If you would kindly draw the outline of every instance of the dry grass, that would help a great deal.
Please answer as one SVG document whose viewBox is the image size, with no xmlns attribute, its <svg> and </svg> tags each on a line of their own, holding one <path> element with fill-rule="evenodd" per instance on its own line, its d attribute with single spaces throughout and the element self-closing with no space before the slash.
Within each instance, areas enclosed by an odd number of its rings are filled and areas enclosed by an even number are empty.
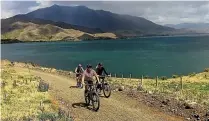
<svg viewBox="0 0 209 121">
<path fill-rule="evenodd" d="M 16 22 L 12 24 L 13 28 L 17 28 L 13 30 L 2 35 L 2 39 L 17 39 L 23 41 L 49 41 L 68 40 L 79 40 L 85 38 L 85 39 L 104 38 L 110 38 L 114 39 L 117 38 L 115 34 L 111 33 L 104 33 L 92 34 L 83 32 L 78 30 L 72 29 L 64 29 L 60 27 L 48 24 L 44 25 L 40 25 L 28 22 L 29 23 L 17 22 Z"/>
<path fill-rule="evenodd" d="M 1 97 L 1 120 L 4 121 L 17 121 L 33 119 L 33 120 L 48 119 L 55 118 L 59 116 L 58 113 L 59 104 L 50 96 L 48 92 L 42 92 L 38 91 L 38 86 L 40 78 L 34 76 L 29 74 L 28 72 L 17 72 L 9 67 L 8 65 L 7 67 L 3 67 L 1 71 L 1 92 L 2 90 Z M 43 103 L 40 105 L 41 101 Z"/>
<path fill-rule="evenodd" d="M 194 74 L 194 73 L 187 75 L 189 76 L 184 76 L 182 77 L 183 81 L 182 80 L 183 88 L 182 86 L 180 77 L 176 76 L 173 78 L 171 78 L 164 80 L 162 78 L 158 78 L 158 82 L 156 85 L 156 79 L 143 79 L 142 85 L 144 90 L 146 91 L 150 91 L 152 93 L 156 93 L 164 95 L 171 95 L 175 97 L 176 99 L 181 100 L 192 102 L 197 102 L 197 103 L 209 106 L 209 72 L 201 72 L 203 73 Z M 116 78 L 112 78 L 108 81 L 110 81 L 110 83 L 118 85 L 123 85 L 126 87 L 137 88 L 141 83 L 141 79 Z"/>
</svg>

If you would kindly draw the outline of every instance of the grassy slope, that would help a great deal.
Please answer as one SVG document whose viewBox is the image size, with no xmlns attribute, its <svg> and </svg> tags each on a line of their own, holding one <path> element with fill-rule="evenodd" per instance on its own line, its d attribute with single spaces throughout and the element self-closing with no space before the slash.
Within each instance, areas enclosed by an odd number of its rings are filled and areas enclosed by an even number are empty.
<svg viewBox="0 0 209 121">
<path fill-rule="evenodd" d="M 48 119 L 46 118 L 58 117 L 58 109 L 59 107 L 57 101 L 52 98 L 49 94 L 48 92 L 40 92 L 37 90 L 37 86 L 39 82 L 40 78 L 37 77 L 29 74 L 28 72 L 17 72 L 9 67 L 9 66 L 5 67 L 2 67 L 1 74 L 1 80 L 2 78 L 1 85 L 1 91 L 2 89 L 1 98 L 1 120 L 6 121 L 26 120 L 30 118 L 31 119 L 37 120 L 43 118 Z M 43 106 L 41 108 L 40 104 L 41 100 L 43 102 Z M 15 82 L 14 80 L 16 80 L 16 84 Z"/>
<path fill-rule="evenodd" d="M 183 100 L 189 102 L 196 102 L 200 104 L 209 106 L 209 71 L 205 70 L 206 71 L 198 74 L 191 74 L 187 76 L 184 76 L 182 77 L 183 81 L 183 90 L 181 90 L 181 84 L 180 77 L 172 78 L 164 80 L 160 79 L 158 79 L 158 87 L 156 87 L 156 80 L 154 79 L 143 79 L 143 88 L 144 90 L 152 92 L 156 92 L 163 95 L 170 95 L 174 97 L 179 100 Z M 136 88 L 141 84 L 141 79 L 132 79 L 112 78 L 109 82 L 118 85 L 124 85 L 129 87 Z"/>
<path fill-rule="evenodd" d="M 48 24 L 44 25 L 40 25 L 29 22 L 30 23 L 16 22 L 11 25 L 12 26 L 10 27 L 15 28 L 9 32 L 5 33 L 2 35 L 2 39 L 16 39 L 26 41 L 48 41 L 67 40 L 74 40 L 87 39 L 106 38 L 110 38 L 115 39 L 116 37 L 116 35 L 112 33 L 105 33 L 91 34 L 83 32 L 78 30 L 70 29 L 63 29 L 63 28 Z M 86 39 L 81 36 L 85 35 L 83 34 L 88 35 Z"/>
</svg>

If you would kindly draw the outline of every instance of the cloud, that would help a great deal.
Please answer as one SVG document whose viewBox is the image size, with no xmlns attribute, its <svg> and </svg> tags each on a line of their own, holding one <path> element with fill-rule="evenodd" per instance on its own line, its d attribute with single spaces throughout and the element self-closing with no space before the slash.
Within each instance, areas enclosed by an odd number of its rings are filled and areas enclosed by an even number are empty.
<svg viewBox="0 0 209 121">
<path fill-rule="evenodd" d="M 2 7 L 3 14 L 2 18 L 10 16 L 21 13 L 26 13 L 41 8 L 48 7 L 54 4 L 62 5 L 67 6 L 72 6 L 83 5 L 96 10 L 101 9 L 121 14 L 127 14 L 135 16 L 143 17 L 152 21 L 159 24 L 174 24 L 190 22 L 205 22 L 209 23 L 209 1 L 185 1 L 187 2 L 177 1 L 173 2 L 169 1 L 161 1 L 163 2 L 155 1 L 146 1 L 148 2 L 142 1 L 109 1 L 45 1 L 37 0 L 39 1 L 21 2 L 13 2 L 13 4 L 12 5 L 8 5 L 3 8 Z"/>
<path fill-rule="evenodd" d="M 6 18 L 11 17 L 18 14 L 24 14 L 30 11 L 29 10 L 28 8 L 32 6 L 36 6 L 38 4 L 34 1 L 1 1 L 1 18 Z"/>
<path fill-rule="evenodd" d="M 33 11 L 38 9 L 48 7 L 52 5 L 53 5 L 52 1 L 48 1 L 38 0 L 35 2 L 39 5 L 35 6 L 33 6 L 28 8 L 29 11 Z"/>
</svg>

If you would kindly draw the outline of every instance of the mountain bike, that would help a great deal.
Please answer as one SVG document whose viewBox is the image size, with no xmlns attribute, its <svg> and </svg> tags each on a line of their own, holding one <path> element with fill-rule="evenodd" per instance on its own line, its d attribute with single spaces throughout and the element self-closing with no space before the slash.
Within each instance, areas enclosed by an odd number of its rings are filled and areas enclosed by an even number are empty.
<svg viewBox="0 0 209 121">
<path fill-rule="evenodd" d="M 97 86 L 96 91 L 100 94 L 102 90 L 104 95 L 106 98 L 109 98 L 111 94 L 111 88 L 109 84 L 107 84 L 109 83 L 105 81 L 105 77 L 107 76 L 99 76 L 100 82 L 100 83 L 97 82 L 96 84 Z"/>
<path fill-rule="evenodd" d="M 90 104 L 91 103 L 93 107 L 94 112 L 95 111 L 98 111 L 100 106 L 100 101 L 98 93 L 96 91 L 96 85 L 92 83 L 93 84 L 85 84 L 87 87 L 87 91 L 84 91 L 84 92 L 85 101 L 88 107 Z"/>
<path fill-rule="evenodd" d="M 82 79 L 82 73 L 76 73 L 80 76 L 76 77 L 77 83 L 77 87 L 79 88 L 83 88 Z"/>
</svg>

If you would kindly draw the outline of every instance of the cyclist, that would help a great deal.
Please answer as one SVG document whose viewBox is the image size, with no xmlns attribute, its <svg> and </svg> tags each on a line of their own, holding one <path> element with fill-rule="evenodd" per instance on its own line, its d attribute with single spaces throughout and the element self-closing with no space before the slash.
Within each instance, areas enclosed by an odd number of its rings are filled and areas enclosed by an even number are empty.
<svg viewBox="0 0 209 121">
<path fill-rule="evenodd" d="M 99 79 L 96 72 L 92 69 L 92 66 L 88 64 L 87 67 L 87 68 L 83 73 L 82 78 L 82 82 L 84 82 L 86 84 L 93 84 L 94 82 L 93 76 L 94 78 L 95 76 L 98 81 Z M 85 85 L 85 93 L 86 93 L 88 88 L 86 87 L 89 85 Z"/>
<path fill-rule="evenodd" d="M 81 82 L 81 78 L 80 77 L 84 71 L 84 70 L 81 64 L 79 64 L 75 69 L 76 76 L 77 86 L 79 86 L 78 83 L 80 82 L 81 84 L 80 80 Z"/>
<path fill-rule="evenodd" d="M 96 71 L 99 76 L 102 76 L 103 75 L 103 71 L 108 77 L 109 75 L 106 71 L 102 64 L 101 63 L 97 63 L 99 64 L 96 66 Z"/>
<path fill-rule="evenodd" d="M 106 78 L 103 76 L 103 72 L 106 74 L 104 75 L 110 76 L 106 71 L 102 64 L 100 63 L 98 63 L 97 67 L 96 65 L 96 70 L 97 74 L 99 77 L 99 81 L 97 87 L 97 88 L 101 88 L 101 80 L 104 80 Z M 99 94 L 100 94 L 100 93 L 99 92 Z"/>
</svg>

